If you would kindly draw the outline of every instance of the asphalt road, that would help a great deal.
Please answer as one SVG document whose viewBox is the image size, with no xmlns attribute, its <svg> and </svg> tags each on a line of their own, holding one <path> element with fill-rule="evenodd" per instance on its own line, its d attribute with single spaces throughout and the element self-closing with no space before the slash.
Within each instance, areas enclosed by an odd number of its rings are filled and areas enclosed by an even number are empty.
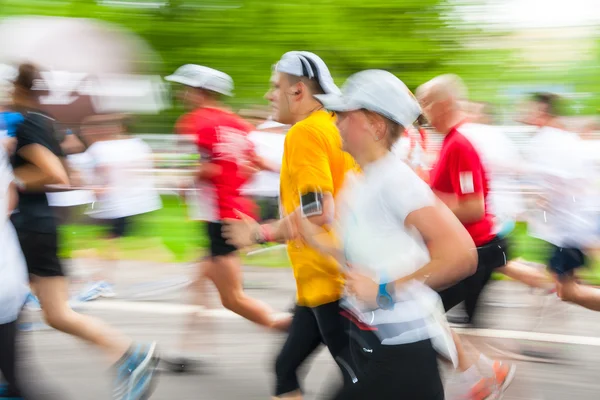
<svg viewBox="0 0 600 400">
<path fill-rule="evenodd" d="M 460 331 L 469 336 L 475 346 L 492 356 L 513 360 L 518 366 L 517 375 L 504 400 L 561 400 L 568 399 L 597 400 L 600 392 L 600 314 L 562 303 L 555 298 L 533 295 L 517 283 L 493 282 L 485 295 L 479 328 Z M 211 399 L 268 399 L 273 382 L 272 373 L 273 360 L 284 338 L 281 334 L 267 332 L 219 308 L 199 318 L 201 326 L 194 334 L 196 349 L 186 354 L 205 360 L 205 366 L 185 374 L 162 373 L 153 399 L 207 400 Z M 139 283 L 157 280 L 179 282 L 190 272 L 189 266 L 128 263 L 120 266 L 118 277 L 120 298 L 101 300 L 77 306 L 82 312 L 99 317 L 137 340 L 159 342 L 161 352 L 168 355 L 177 349 L 184 321 L 191 309 L 185 305 L 184 290 L 176 288 L 170 293 L 151 291 L 140 297 L 135 295 L 149 288 Z M 97 400 L 110 398 L 110 368 L 99 351 L 69 336 L 46 329 L 21 334 L 27 351 L 26 366 L 28 383 L 35 386 L 37 391 L 54 394 L 51 398 Z M 246 284 L 248 293 L 264 300 L 282 312 L 291 305 L 294 294 L 293 279 L 289 270 L 253 268 L 246 272 Z M 338 382 L 338 372 L 328 353 L 322 349 L 311 362 L 304 382 L 308 399 L 325 399 Z M 39 321 L 39 313 L 28 311 L 25 316 L 26 321 Z M 531 358 L 522 358 L 520 350 L 528 350 Z"/>
</svg>

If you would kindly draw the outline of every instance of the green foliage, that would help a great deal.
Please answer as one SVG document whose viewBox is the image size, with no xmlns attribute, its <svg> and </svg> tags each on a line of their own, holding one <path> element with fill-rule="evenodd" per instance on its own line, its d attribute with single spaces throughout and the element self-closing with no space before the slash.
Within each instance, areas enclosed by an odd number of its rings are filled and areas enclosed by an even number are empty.
<svg viewBox="0 0 600 400">
<path fill-rule="evenodd" d="M 300 2 L 285 0 L 271 2 L 262 0 L 170 0 L 159 8 L 134 8 L 107 6 L 93 0 L 53 1 L 31 0 L 0 0 L 0 16 L 31 14 L 93 18 L 110 22 L 129 29 L 143 37 L 160 55 L 163 64 L 155 67 L 153 72 L 166 75 L 184 63 L 197 63 L 223 70 L 232 76 L 236 84 L 236 97 L 231 100 L 234 107 L 263 104 L 262 96 L 266 90 L 272 64 L 285 52 L 296 49 L 316 52 L 327 62 L 336 81 L 341 84 L 349 74 L 368 68 L 383 68 L 395 73 L 413 89 L 425 80 L 443 72 L 458 72 L 469 82 L 479 82 L 489 75 L 490 68 L 501 66 L 509 60 L 496 51 L 463 47 L 463 35 L 480 35 L 475 29 L 468 31 L 457 22 L 448 3 L 443 0 L 307 0 Z M 171 128 L 181 109 L 174 108 L 160 115 L 143 117 L 137 127 L 138 131 L 163 133 Z"/>
</svg>

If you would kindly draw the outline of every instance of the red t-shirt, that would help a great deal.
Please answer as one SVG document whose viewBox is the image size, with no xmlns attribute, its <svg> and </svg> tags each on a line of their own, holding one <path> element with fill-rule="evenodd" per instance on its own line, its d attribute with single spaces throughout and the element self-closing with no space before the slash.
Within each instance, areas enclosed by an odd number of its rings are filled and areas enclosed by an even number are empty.
<svg viewBox="0 0 600 400">
<path fill-rule="evenodd" d="M 431 171 L 430 185 L 434 191 L 455 195 L 460 198 L 475 194 L 484 194 L 485 214 L 484 218 L 476 222 L 464 225 L 477 246 L 484 245 L 493 239 L 495 235 L 493 231 L 493 217 L 489 212 L 487 201 L 489 186 L 488 176 L 483 166 L 479 155 L 469 140 L 460 133 L 460 125 L 451 130 L 444 140 L 437 161 Z"/>
<path fill-rule="evenodd" d="M 194 135 L 196 144 L 200 152 L 208 157 L 207 161 L 220 167 L 221 173 L 210 180 L 214 188 L 217 203 L 218 215 L 214 219 L 220 221 L 226 218 L 237 218 L 234 210 L 256 217 L 256 209 L 253 202 L 241 195 L 240 190 L 253 174 L 253 165 L 256 159 L 256 155 L 253 143 L 248 139 L 248 134 L 254 130 L 253 126 L 235 114 L 222 109 L 205 107 L 198 109 L 182 116 L 176 124 L 176 133 Z"/>
</svg>

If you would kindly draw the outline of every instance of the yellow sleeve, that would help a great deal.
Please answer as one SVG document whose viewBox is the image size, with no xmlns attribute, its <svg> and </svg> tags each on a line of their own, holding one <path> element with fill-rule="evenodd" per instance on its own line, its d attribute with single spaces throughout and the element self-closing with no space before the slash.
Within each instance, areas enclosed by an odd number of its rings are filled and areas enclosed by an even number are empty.
<svg viewBox="0 0 600 400">
<path fill-rule="evenodd" d="M 327 139 L 323 134 L 318 131 L 306 127 L 298 126 L 299 131 L 294 132 L 289 148 L 291 154 L 288 160 L 288 166 L 291 179 L 297 187 L 299 194 L 305 194 L 314 191 L 319 191 L 333 193 L 334 189 L 333 181 L 330 164 Z"/>
</svg>

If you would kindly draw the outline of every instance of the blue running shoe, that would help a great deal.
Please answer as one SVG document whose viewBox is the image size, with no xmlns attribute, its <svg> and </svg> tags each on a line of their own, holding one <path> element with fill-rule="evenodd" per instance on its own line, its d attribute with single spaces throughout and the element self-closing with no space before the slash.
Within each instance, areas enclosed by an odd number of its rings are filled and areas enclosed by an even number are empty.
<svg viewBox="0 0 600 400">
<path fill-rule="evenodd" d="M 101 287 L 101 292 L 100 296 L 104 298 L 112 298 L 116 297 L 116 293 L 114 290 L 114 285 L 111 284 L 106 282 L 102 282 L 100 283 Z"/>
<path fill-rule="evenodd" d="M 114 385 L 113 396 L 113 400 L 143 400 L 149 398 L 153 388 L 153 381 L 156 376 L 159 359 L 156 355 L 156 342 L 148 345 L 135 344 L 116 366 L 117 374 Z"/>
<path fill-rule="evenodd" d="M 104 287 L 102 282 L 96 282 L 88 285 L 76 298 L 77 301 L 82 302 L 86 302 L 95 300 L 102 296 L 102 294 Z"/>
</svg>

